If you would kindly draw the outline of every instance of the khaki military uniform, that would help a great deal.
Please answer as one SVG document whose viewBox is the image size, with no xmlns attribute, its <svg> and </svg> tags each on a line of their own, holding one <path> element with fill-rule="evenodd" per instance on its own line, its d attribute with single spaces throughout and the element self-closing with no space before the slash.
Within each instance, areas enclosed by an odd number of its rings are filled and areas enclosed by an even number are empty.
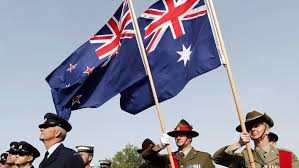
<svg viewBox="0 0 299 168">
<path fill-rule="evenodd" d="M 174 152 L 174 154 L 178 162 L 178 168 L 215 168 L 211 157 L 208 153 L 195 150 L 193 147 L 188 154 L 185 157 L 180 155 L 180 152 Z M 152 162 L 160 162 L 161 164 L 161 160 L 163 161 L 164 165 L 169 165 L 170 163 L 168 156 L 169 155 L 159 155 L 159 158 L 154 157 L 157 156 L 158 153 L 153 150 L 145 150 L 142 154 L 142 156 L 143 158 L 151 161 Z M 156 158 L 155 160 L 151 160 L 154 158 Z"/>
<path fill-rule="evenodd" d="M 232 168 L 242 168 L 242 167 L 246 168 L 250 168 L 249 158 L 247 152 L 247 150 L 244 150 L 240 153 L 228 153 L 224 150 L 228 147 L 227 146 L 220 149 L 213 155 L 213 159 L 217 165 L 218 164 Z M 255 167 L 258 168 L 279 168 L 279 150 L 273 146 L 269 144 L 266 148 L 262 149 L 256 148 L 252 151 L 255 163 Z M 299 168 L 299 162 L 297 157 L 293 154 L 292 157 L 292 168 Z"/>
</svg>

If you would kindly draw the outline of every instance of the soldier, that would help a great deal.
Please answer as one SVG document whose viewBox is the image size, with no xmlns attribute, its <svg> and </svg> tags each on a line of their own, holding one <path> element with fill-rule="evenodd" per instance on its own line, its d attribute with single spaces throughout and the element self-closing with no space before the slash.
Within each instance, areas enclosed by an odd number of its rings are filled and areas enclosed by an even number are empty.
<svg viewBox="0 0 299 168">
<path fill-rule="evenodd" d="M 280 149 L 275 148 L 274 146 L 270 145 L 268 136 L 270 129 L 274 124 L 273 120 L 266 114 L 261 113 L 256 111 L 254 111 L 247 113 L 245 124 L 247 131 L 240 134 L 240 139 L 235 143 L 228 146 L 222 148 L 217 151 L 213 156 L 215 163 L 228 167 L 237 167 L 235 168 L 243 167 L 250 168 L 249 158 L 246 150 L 244 150 L 240 153 L 234 152 L 246 144 L 250 142 L 250 139 L 252 139 L 254 143 L 255 147 L 252 151 L 256 168 L 269 167 L 282 167 L 280 168 L 288 167 L 299 168 L 299 163 L 297 157 L 293 153 L 286 150 Z M 241 128 L 240 125 L 235 129 L 239 132 L 241 132 Z M 280 160 L 282 161 L 280 166 Z"/>
<path fill-rule="evenodd" d="M 101 160 L 99 161 L 100 163 L 100 168 L 110 168 L 111 164 L 111 162 L 107 160 Z"/>
<path fill-rule="evenodd" d="M 143 163 L 138 167 L 141 168 L 162 168 L 167 167 L 164 165 L 167 165 L 167 161 L 166 163 L 159 155 L 161 154 L 157 153 L 159 154 L 153 156 L 157 158 L 154 158 L 150 159 L 155 161 L 151 161 L 144 158 L 144 163 Z M 148 151 L 146 150 L 151 150 L 151 148 L 156 148 L 160 149 L 160 146 L 156 146 L 154 143 L 154 142 L 147 138 L 147 139 L 144 140 L 142 144 L 142 148 L 137 150 L 138 153 L 142 155 L 143 151 L 145 153 Z"/>
<path fill-rule="evenodd" d="M 8 152 L 7 160 L 6 161 L 7 165 L 11 168 L 17 168 L 17 164 L 16 166 L 15 162 L 17 149 L 19 145 L 18 142 L 11 142 L 10 145 L 10 149 L 6 152 Z"/>
<path fill-rule="evenodd" d="M 18 148 L 17 155 L 15 163 L 18 167 L 19 168 L 34 168 L 34 166 L 32 164 L 34 160 L 40 156 L 40 154 L 38 150 L 30 144 L 24 141 L 20 141 L 22 142 L 19 142 L 19 146 Z"/>
<path fill-rule="evenodd" d="M 41 163 L 40 162 L 39 168 L 84 168 L 84 163 L 82 159 L 78 153 L 71 149 L 65 147 L 62 143 L 66 137 L 68 131 L 69 132 L 72 128 L 72 127 L 69 123 L 69 122 L 60 117 L 56 115 L 51 113 L 47 113 L 44 117 L 44 123 L 39 125 L 40 131 L 40 139 L 44 144 L 47 151 L 44 158 Z"/>
<path fill-rule="evenodd" d="M 2 153 L 0 157 L 0 168 L 9 168 L 8 164 L 6 162 L 8 154 L 9 153 Z"/>
<path fill-rule="evenodd" d="M 169 136 L 175 137 L 175 141 L 178 148 L 178 151 L 174 152 L 173 157 L 174 155 L 175 164 L 180 168 L 195 168 L 199 167 L 204 168 L 213 168 L 215 167 L 211 158 L 210 154 L 209 154 L 205 152 L 198 151 L 193 148 L 191 144 L 192 142 L 192 138 L 196 137 L 200 134 L 197 133 L 199 132 L 193 131 L 193 127 L 186 121 L 182 119 L 173 131 L 166 133 L 168 134 L 163 134 L 161 138 L 161 146 L 159 150 L 152 148 L 149 150 L 144 151 L 142 155 L 145 159 L 153 161 L 152 159 L 160 150 L 164 148 L 170 143 Z M 167 160 L 169 164 L 169 161 L 168 156 L 164 155 L 160 156 L 163 160 Z"/>
<path fill-rule="evenodd" d="M 275 147 L 277 147 L 278 136 L 274 133 L 272 132 L 271 131 L 268 135 L 269 139 L 269 143 L 273 145 Z"/>
<path fill-rule="evenodd" d="M 91 168 L 91 162 L 93 158 L 94 154 L 94 147 L 90 146 L 80 145 L 75 147 L 77 148 L 77 151 L 81 156 L 84 162 L 85 168 Z"/>
</svg>

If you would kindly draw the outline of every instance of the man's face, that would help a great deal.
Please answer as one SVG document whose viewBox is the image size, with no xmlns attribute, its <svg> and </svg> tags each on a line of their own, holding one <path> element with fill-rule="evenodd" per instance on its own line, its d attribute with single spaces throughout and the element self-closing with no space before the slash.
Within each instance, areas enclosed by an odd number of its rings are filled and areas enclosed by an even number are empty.
<svg viewBox="0 0 299 168">
<path fill-rule="evenodd" d="M 250 134 L 252 139 L 256 139 L 262 137 L 263 134 L 265 133 L 267 136 L 269 132 L 269 130 L 266 125 L 265 123 L 255 123 L 257 124 L 253 124 L 247 128 L 247 129 Z"/>
<path fill-rule="evenodd" d="M 178 133 L 175 135 L 175 139 L 177 147 L 182 148 L 183 148 L 189 145 L 190 143 L 191 145 L 191 138 L 188 138 L 187 134 L 185 133 Z"/>
<path fill-rule="evenodd" d="M 7 157 L 6 163 L 10 164 L 14 164 L 16 159 L 16 155 L 14 154 L 9 153 Z"/>
<path fill-rule="evenodd" d="M 0 168 L 9 168 L 9 164 L 8 166 L 4 161 L 4 163 L 0 163 Z"/>
<path fill-rule="evenodd" d="M 45 128 L 40 128 L 40 140 L 43 141 L 51 140 L 51 139 L 55 138 L 55 136 L 56 128 L 54 127 L 49 127 Z"/>
<path fill-rule="evenodd" d="M 85 152 L 79 152 L 79 153 L 81 156 L 83 160 L 85 165 L 87 165 L 91 162 L 92 158 L 92 157 L 89 153 Z"/>
<path fill-rule="evenodd" d="M 15 164 L 18 165 L 22 165 L 27 163 L 31 161 L 32 160 L 32 156 L 28 155 L 18 155 L 20 154 L 16 155 Z"/>
</svg>

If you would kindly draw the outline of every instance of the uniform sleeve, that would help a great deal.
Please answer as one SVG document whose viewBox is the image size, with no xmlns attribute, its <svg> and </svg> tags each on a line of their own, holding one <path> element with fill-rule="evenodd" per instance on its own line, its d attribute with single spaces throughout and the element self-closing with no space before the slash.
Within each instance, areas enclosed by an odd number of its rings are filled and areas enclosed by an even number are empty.
<svg viewBox="0 0 299 168">
<path fill-rule="evenodd" d="M 72 155 L 68 158 L 67 165 L 66 164 L 65 168 L 85 168 L 84 163 L 81 157 L 78 153 L 73 153 L 73 155 Z"/>
<path fill-rule="evenodd" d="M 226 152 L 225 151 L 228 146 L 224 147 L 215 152 L 213 156 L 213 159 L 215 163 L 226 167 L 242 167 L 244 160 L 241 154 L 230 154 Z"/>
<path fill-rule="evenodd" d="M 206 160 L 203 166 L 201 167 L 206 168 L 215 168 L 215 166 L 213 162 L 212 158 L 210 154 L 207 154 L 205 159 L 203 160 Z"/>
<path fill-rule="evenodd" d="M 160 150 L 156 151 L 152 149 L 154 148 L 148 148 L 141 153 L 142 158 L 149 161 L 154 164 L 160 164 L 164 165 L 169 163 L 169 159 L 164 155 L 161 155 L 158 153 L 159 151 Z"/>
</svg>

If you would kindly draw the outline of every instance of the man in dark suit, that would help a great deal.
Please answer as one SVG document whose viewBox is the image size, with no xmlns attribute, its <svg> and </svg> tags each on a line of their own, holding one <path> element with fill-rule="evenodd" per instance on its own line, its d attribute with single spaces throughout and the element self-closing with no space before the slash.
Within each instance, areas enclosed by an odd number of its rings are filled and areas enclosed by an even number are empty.
<svg viewBox="0 0 299 168">
<path fill-rule="evenodd" d="M 24 141 L 20 141 L 22 142 L 19 142 L 19 146 L 17 150 L 15 163 L 18 167 L 19 168 L 34 168 L 34 166 L 32 164 L 35 159 L 40 156 L 40 154 L 38 150 L 30 144 Z"/>
<path fill-rule="evenodd" d="M 71 149 L 65 147 L 62 143 L 66 137 L 67 132 L 69 132 L 72 128 L 72 127 L 69 122 L 60 117 L 56 115 L 51 113 L 47 113 L 44 117 L 44 123 L 39 125 L 40 131 L 40 139 L 44 144 L 47 151 L 44 158 L 42 162 L 40 163 L 39 168 L 84 168 L 84 163 L 81 157 L 78 153 Z"/>
</svg>

